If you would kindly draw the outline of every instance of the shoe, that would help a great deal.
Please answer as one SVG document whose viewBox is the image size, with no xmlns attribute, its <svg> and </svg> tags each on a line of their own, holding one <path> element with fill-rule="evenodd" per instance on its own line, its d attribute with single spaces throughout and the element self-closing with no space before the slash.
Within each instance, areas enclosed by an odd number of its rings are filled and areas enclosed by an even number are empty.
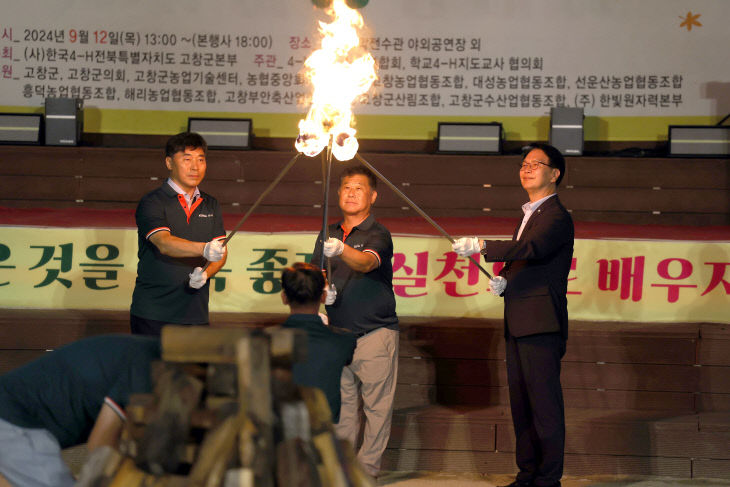
<svg viewBox="0 0 730 487">
<path fill-rule="evenodd" d="M 528 481 L 529 482 L 515 480 L 511 483 L 507 485 L 501 486 L 498 487 L 533 487 L 533 486 L 532 482 Z"/>
</svg>

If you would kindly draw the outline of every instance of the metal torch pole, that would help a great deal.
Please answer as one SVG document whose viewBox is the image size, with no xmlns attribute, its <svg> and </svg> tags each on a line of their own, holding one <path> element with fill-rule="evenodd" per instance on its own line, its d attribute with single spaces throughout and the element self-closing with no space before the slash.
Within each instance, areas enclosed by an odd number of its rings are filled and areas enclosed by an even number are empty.
<svg viewBox="0 0 730 487">
<path fill-rule="evenodd" d="M 320 262 L 323 269 L 326 269 L 327 279 L 331 280 L 331 267 L 329 258 L 327 258 L 325 263 L 324 248 L 324 244 L 329 237 L 328 218 L 329 196 L 331 175 L 332 159 L 332 136 L 330 136 L 327 148 L 326 149 L 326 157 L 323 152 L 323 174 L 324 178 L 323 215 L 322 234 L 323 238 L 322 243 L 322 248 L 320 256 Z"/>
<path fill-rule="evenodd" d="M 421 209 L 400 190 L 394 185 L 378 171 L 358 153 L 355 157 L 364 165 L 369 169 L 382 181 L 387 185 L 411 207 L 440 233 L 452 243 L 454 243 L 454 239 L 428 215 Z M 492 275 L 476 260 L 471 256 L 467 256 L 479 269 L 483 273 L 490 279 L 492 279 Z"/>
<path fill-rule="evenodd" d="M 234 228 L 221 243 L 224 247 L 236 233 L 264 198 L 280 181 L 294 164 L 300 155 L 298 152 L 286 165 L 278 175 L 261 194 L 258 198 L 245 214 L 238 222 Z M 204 271 L 209 266 L 210 262 L 207 262 L 203 268 Z"/>
</svg>

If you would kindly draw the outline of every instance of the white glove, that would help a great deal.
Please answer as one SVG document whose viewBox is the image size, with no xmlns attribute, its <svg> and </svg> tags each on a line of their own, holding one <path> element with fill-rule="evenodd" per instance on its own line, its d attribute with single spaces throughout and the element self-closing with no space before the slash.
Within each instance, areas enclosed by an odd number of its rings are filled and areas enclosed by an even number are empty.
<svg viewBox="0 0 730 487">
<path fill-rule="evenodd" d="M 203 252 L 203 257 L 207 260 L 211 262 L 216 262 L 221 260 L 225 254 L 226 248 L 222 244 L 220 240 L 214 240 L 205 244 Z"/>
<path fill-rule="evenodd" d="M 337 293 L 336 288 L 334 284 L 330 284 L 330 285 L 325 287 L 326 297 L 325 301 L 325 305 L 333 305 L 337 297 Z"/>
<path fill-rule="evenodd" d="M 208 277 L 207 273 L 200 267 L 196 267 L 190 275 L 189 273 L 189 286 L 195 289 L 199 289 L 204 286 L 207 281 Z"/>
<path fill-rule="evenodd" d="M 476 237 L 465 237 L 455 240 L 452 244 L 452 248 L 454 252 L 463 257 L 468 256 L 475 254 L 480 253 L 481 249 L 481 244 L 480 240 Z"/>
<path fill-rule="evenodd" d="M 321 312 L 318 313 L 318 314 L 324 325 L 329 325 L 328 316 L 325 314 Z"/>
<path fill-rule="evenodd" d="M 325 257 L 333 257 L 338 256 L 343 253 L 344 248 L 344 244 L 341 240 L 334 238 L 330 238 L 324 242 L 323 249 Z"/>
<path fill-rule="evenodd" d="M 496 276 L 490 280 L 489 285 L 490 283 L 490 291 L 493 295 L 498 296 L 502 295 L 507 285 L 507 281 L 504 277 L 500 276 Z"/>
</svg>

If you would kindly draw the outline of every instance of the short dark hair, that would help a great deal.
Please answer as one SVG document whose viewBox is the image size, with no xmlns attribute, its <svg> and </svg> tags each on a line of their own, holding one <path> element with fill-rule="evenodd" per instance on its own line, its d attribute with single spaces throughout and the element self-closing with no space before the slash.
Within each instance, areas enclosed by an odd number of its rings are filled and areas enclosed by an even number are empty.
<svg viewBox="0 0 730 487">
<path fill-rule="evenodd" d="M 289 303 L 301 305 L 319 303 L 325 288 L 326 281 L 322 270 L 318 267 L 312 264 L 301 262 L 297 262 L 291 266 L 283 269 L 281 276 L 282 287 Z"/>
<path fill-rule="evenodd" d="M 523 155 L 525 155 L 535 148 L 544 152 L 548 158 L 550 167 L 560 170 L 560 174 L 556 181 L 556 188 L 561 183 L 566 171 L 566 167 L 565 158 L 559 150 L 552 145 L 540 143 L 534 143 L 524 148 Z"/>
<path fill-rule="evenodd" d="M 340 186 L 344 179 L 356 175 L 363 175 L 367 177 L 370 186 L 374 191 L 376 188 L 377 180 L 373 172 L 366 167 L 362 165 L 355 166 L 349 166 L 345 168 L 340 177 Z"/>
<path fill-rule="evenodd" d="M 195 149 L 200 148 L 202 149 L 204 153 L 207 153 L 207 144 L 203 137 L 197 133 L 193 132 L 183 132 L 171 137 L 167 142 L 165 150 L 166 154 L 166 157 L 173 157 L 178 152 L 184 151 L 186 148 L 191 147 Z"/>
</svg>

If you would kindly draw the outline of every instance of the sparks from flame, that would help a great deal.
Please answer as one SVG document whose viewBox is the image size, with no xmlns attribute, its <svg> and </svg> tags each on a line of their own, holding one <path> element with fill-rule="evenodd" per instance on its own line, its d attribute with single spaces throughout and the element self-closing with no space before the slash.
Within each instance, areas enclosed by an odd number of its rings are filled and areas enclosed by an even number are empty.
<svg viewBox="0 0 730 487">
<path fill-rule="evenodd" d="M 364 25 L 362 17 L 358 11 L 347 6 L 344 0 L 333 0 L 332 5 L 326 9 L 326 13 L 333 18 L 331 23 L 319 21 L 319 32 L 322 37 L 321 48 L 312 53 L 304 63 L 304 71 L 314 88 L 309 111 L 306 118 L 299 121 L 299 135 L 295 144 L 298 151 L 312 157 L 320 153 L 329 143 L 332 137 L 332 155 L 340 161 L 346 161 L 354 158 L 359 146 L 355 134 L 352 105 L 362 95 L 368 91 L 377 77 L 375 71 L 375 62 L 372 56 L 361 47 L 358 33 Z"/>
</svg>

